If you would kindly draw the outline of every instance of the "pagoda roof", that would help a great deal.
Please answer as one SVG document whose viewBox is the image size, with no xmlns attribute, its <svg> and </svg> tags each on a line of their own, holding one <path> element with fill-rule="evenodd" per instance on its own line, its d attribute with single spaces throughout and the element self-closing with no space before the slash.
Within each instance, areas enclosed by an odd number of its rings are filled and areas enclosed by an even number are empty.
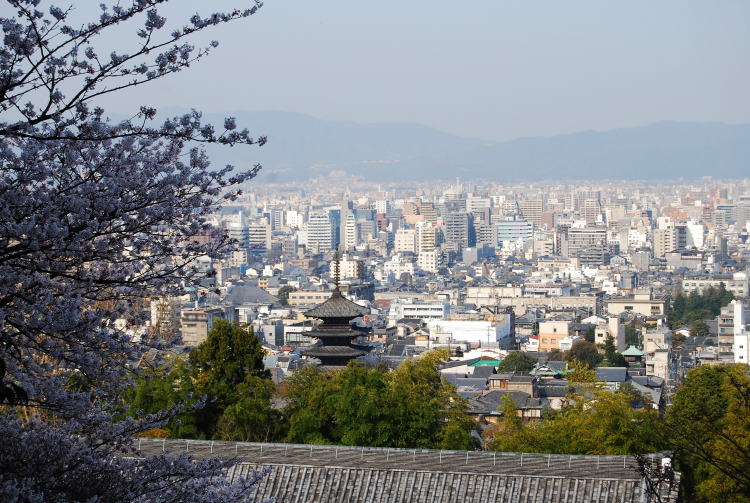
<svg viewBox="0 0 750 503">
<path fill-rule="evenodd" d="M 341 293 L 337 286 L 333 291 L 331 297 L 321 304 L 303 313 L 307 317 L 322 319 L 331 318 L 347 318 L 352 319 L 369 314 L 369 310 L 345 298 Z"/>
<path fill-rule="evenodd" d="M 302 355 L 316 357 L 347 357 L 354 358 L 365 355 L 367 352 L 352 346 L 320 346 L 318 347 L 314 346 L 304 350 Z"/>
<path fill-rule="evenodd" d="M 302 335 L 307 337 L 328 338 L 349 338 L 349 339 L 365 335 L 363 332 L 350 329 L 343 329 L 319 328 L 309 331 L 303 332 Z"/>
</svg>

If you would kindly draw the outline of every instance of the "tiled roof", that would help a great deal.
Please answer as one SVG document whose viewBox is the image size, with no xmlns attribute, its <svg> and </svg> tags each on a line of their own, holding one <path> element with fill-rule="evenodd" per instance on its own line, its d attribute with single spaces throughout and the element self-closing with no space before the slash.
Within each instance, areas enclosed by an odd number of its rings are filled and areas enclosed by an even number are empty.
<svg viewBox="0 0 750 503">
<path fill-rule="evenodd" d="M 361 306 L 347 299 L 341 295 L 340 291 L 337 287 L 332 293 L 331 297 L 321 304 L 303 313 L 307 317 L 323 319 L 328 318 L 347 318 L 352 319 L 357 317 L 366 315 L 370 313 L 369 309 Z"/>
<path fill-rule="evenodd" d="M 348 346 L 313 346 L 308 349 L 304 349 L 301 353 L 305 356 L 318 357 L 322 356 L 324 357 L 328 356 L 347 357 L 355 358 L 366 354 L 366 351 L 365 351 Z"/>
<path fill-rule="evenodd" d="M 666 484 L 656 485 L 660 499 L 646 491 L 635 458 L 628 456 L 579 456 L 471 451 L 441 451 L 435 450 L 368 448 L 335 446 L 144 439 L 138 439 L 136 444 L 144 454 L 160 454 L 165 451 L 175 455 L 187 452 L 199 458 L 215 457 L 238 458 L 242 461 L 227 473 L 231 479 L 249 475 L 252 469 L 262 466 L 270 467 L 270 473 L 264 477 L 251 500 L 260 501 L 273 496 L 278 503 L 315 502 L 407 502 L 412 503 L 431 502 L 556 502 L 563 503 L 588 501 L 607 502 L 676 501 L 679 473 L 671 487 Z M 662 455 L 656 454 L 646 460 L 653 465 L 659 465 Z"/>
<path fill-rule="evenodd" d="M 231 305 L 254 304 L 269 304 L 278 303 L 279 299 L 271 295 L 259 287 L 243 283 L 238 283 L 230 289 L 224 301 Z"/>
<path fill-rule="evenodd" d="M 318 502 L 339 502 L 356 503 L 361 502 L 426 503 L 453 502 L 470 503 L 534 501 L 578 502 L 587 501 L 610 502 L 638 502 L 641 482 L 637 480 L 621 480 L 513 475 L 498 475 L 463 473 L 335 467 L 320 467 L 281 465 L 271 467 L 271 472 L 261 483 L 259 489 L 253 496 L 254 502 L 274 497 L 275 501 L 287 503 Z M 248 476 L 255 466 L 242 463 L 230 471 L 230 477 Z M 550 499 L 543 499 L 542 495 L 549 495 Z"/>
<path fill-rule="evenodd" d="M 627 367 L 597 367 L 595 370 L 597 378 L 603 381 L 608 382 L 625 382 L 628 378 L 627 371 Z"/>
<path fill-rule="evenodd" d="M 329 328 L 321 329 L 320 328 L 309 331 L 302 332 L 301 335 L 307 337 L 316 338 L 333 338 L 352 339 L 366 334 L 360 331 L 357 331 L 346 328 Z"/>
<path fill-rule="evenodd" d="M 623 357 L 624 356 L 643 356 L 644 352 L 640 350 L 633 345 L 630 345 L 626 350 L 622 352 Z"/>
</svg>

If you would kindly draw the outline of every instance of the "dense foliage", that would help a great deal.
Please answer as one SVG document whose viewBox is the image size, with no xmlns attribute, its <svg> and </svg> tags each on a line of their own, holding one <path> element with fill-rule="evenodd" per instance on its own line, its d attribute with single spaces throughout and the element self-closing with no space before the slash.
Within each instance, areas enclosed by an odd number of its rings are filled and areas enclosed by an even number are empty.
<svg viewBox="0 0 750 503">
<path fill-rule="evenodd" d="M 596 367 L 602 360 L 602 355 L 600 355 L 596 345 L 593 343 L 582 340 L 574 342 L 569 351 L 565 352 L 565 360 L 569 362 L 576 360 L 586 364 L 587 365 L 592 368 Z"/>
<path fill-rule="evenodd" d="M 112 321 L 130 315 L 145 297 L 175 293 L 193 278 L 193 260 L 226 244 L 222 238 L 197 241 L 194 236 L 211 234 L 206 218 L 222 199 L 238 195 L 232 186 L 255 176 L 258 166 L 236 173 L 231 166 L 213 170 L 199 144 L 263 144 L 228 118 L 220 130 L 202 122 L 199 112 L 155 123 L 156 109 L 143 105 L 129 120 L 113 123 L 96 103 L 98 98 L 181 71 L 206 55 L 216 44 L 197 49 L 186 41 L 194 33 L 253 15 L 260 4 L 248 1 L 246 7 L 203 15 L 191 13 L 187 23 L 169 26 L 157 8 L 167 0 L 140 0 L 101 5 L 93 20 L 79 19 L 76 9 L 41 4 L 40 0 L 8 0 L 0 25 L 4 36 L 0 50 L 0 404 L 0 436 L 3 442 L 0 458 L 0 501 L 234 501 L 246 494 L 253 480 L 231 484 L 220 474 L 229 463 L 216 461 L 195 464 L 186 458 L 172 462 L 160 457 L 141 459 L 121 456 L 131 451 L 130 436 L 139 430 L 157 427 L 178 410 L 112 423 L 121 386 L 127 384 L 128 364 L 137 360 L 151 341 L 137 344 Z"/>
<path fill-rule="evenodd" d="M 251 328 L 245 328 L 220 320 L 214 324 L 205 341 L 192 350 L 188 358 L 176 358 L 157 369 L 140 376 L 135 387 L 126 392 L 126 401 L 130 415 L 141 411 L 156 413 L 180 403 L 191 404 L 190 408 L 169 421 L 162 434 L 176 438 L 192 438 L 249 441 L 271 441 L 280 439 L 282 426 L 280 414 L 270 406 L 275 387 L 263 365 L 263 354 L 261 346 Z"/>
<path fill-rule="evenodd" d="M 440 374 L 437 368 L 438 361 L 446 356 L 443 351 L 433 351 L 414 361 L 405 361 L 392 373 L 385 368 L 367 368 L 355 362 L 343 369 L 322 372 L 314 367 L 305 367 L 290 377 L 286 394 L 289 403 L 284 412 L 289 422 L 288 441 L 298 443 L 333 444 L 384 447 L 460 449 L 471 449 L 476 445 L 471 433 L 475 426 L 473 419 L 465 412 L 467 403 Z"/>
<path fill-rule="evenodd" d="M 571 394 L 569 401 L 560 411 L 548 411 L 542 422 L 526 423 L 518 416 L 518 410 L 510 397 L 506 395 L 500 409 L 503 413 L 501 422 L 485 432 L 488 450 L 566 454 L 629 454 L 655 452 L 663 448 L 663 440 L 660 436 L 659 419 L 656 411 L 648 408 L 634 409 L 632 405 L 633 397 L 628 393 L 613 393 L 591 385 L 577 387 L 578 392 Z"/>
<path fill-rule="evenodd" d="M 599 363 L 603 366 L 622 367 L 626 367 L 627 363 L 621 353 L 618 352 L 616 347 L 614 338 L 612 335 L 608 335 L 605 340 L 604 347 L 604 359 Z"/>
<path fill-rule="evenodd" d="M 669 314 L 670 324 L 673 329 L 677 329 L 685 325 L 689 326 L 694 322 L 698 320 L 712 319 L 720 314 L 721 307 L 728 305 L 730 301 L 734 298 L 733 294 L 726 289 L 722 282 L 718 288 L 709 287 L 700 294 L 695 290 L 689 294 L 680 293 L 673 298 Z"/>
<path fill-rule="evenodd" d="M 683 496 L 686 501 L 708 502 L 715 501 L 742 502 L 750 501 L 750 385 L 749 368 L 744 365 L 725 366 L 703 366 L 693 370 L 689 373 L 684 384 L 675 394 L 672 407 L 667 411 L 666 426 L 670 436 L 670 447 L 675 450 L 677 469 L 682 472 Z"/>
<path fill-rule="evenodd" d="M 500 363 L 497 368 L 497 372 L 528 372 L 533 369 L 538 360 L 535 358 L 521 351 L 511 351 Z"/>
<path fill-rule="evenodd" d="M 638 347 L 642 347 L 642 334 L 636 326 L 635 321 L 631 321 L 630 323 L 625 324 L 625 342 L 626 346 L 632 345 Z"/>
</svg>

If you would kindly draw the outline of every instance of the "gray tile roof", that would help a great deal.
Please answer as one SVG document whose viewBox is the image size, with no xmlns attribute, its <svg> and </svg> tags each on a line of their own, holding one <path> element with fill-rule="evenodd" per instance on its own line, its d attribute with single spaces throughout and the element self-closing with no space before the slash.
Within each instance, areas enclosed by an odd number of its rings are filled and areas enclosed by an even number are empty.
<svg viewBox="0 0 750 503">
<path fill-rule="evenodd" d="M 353 358 L 365 355 L 366 351 L 358 349 L 354 347 L 346 346 L 310 346 L 310 347 L 302 350 L 302 355 L 314 357 L 327 356 L 352 357 Z"/>
<path fill-rule="evenodd" d="M 228 475 L 232 478 L 248 475 L 254 467 L 266 466 L 271 469 L 252 498 L 256 502 L 274 496 L 279 503 L 314 502 L 426 502 L 558 502 L 562 503 L 590 501 L 605 502 L 624 502 L 657 501 L 646 492 L 634 458 L 627 456 L 580 456 L 486 452 L 482 451 L 448 451 L 325 446 L 147 439 L 140 439 L 135 442 L 145 454 L 159 454 L 166 450 L 172 454 L 189 453 L 199 458 L 219 457 L 238 458 L 242 461 L 229 470 Z M 674 502 L 677 497 L 677 487 L 659 486 L 663 502 Z M 662 455 L 655 455 L 648 461 L 656 466 Z"/>
<path fill-rule="evenodd" d="M 271 304 L 278 303 L 279 299 L 268 293 L 264 290 L 256 286 L 243 283 L 236 283 L 230 290 L 223 301 L 231 305 L 256 304 Z"/>
<path fill-rule="evenodd" d="M 596 373 L 596 377 L 601 380 L 607 382 L 625 382 L 628 378 L 627 371 L 627 367 L 598 367 L 595 369 Z"/>
<path fill-rule="evenodd" d="M 472 377 L 477 378 L 487 378 L 494 374 L 495 367 L 489 366 L 478 366 L 473 368 Z"/>
<path fill-rule="evenodd" d="M 443 374 L 446 380 L 458 388 L 472 388 L 478 391 L 484 390 L 487 385 L 487 378 L 471 378 L 473 377 L 465 378 L 458 374 Z"/>
<path fill-rule="evenodd" d="M 347 299 L 341 295 L 337 287 L 332 293 L 331 297 L 321 304 L 303 313 L 307 317 L 323 319 L 326 318 L 347 318 L 351 319 L 371 313 L 370 310 L 355 303 Z"/>
</svg>

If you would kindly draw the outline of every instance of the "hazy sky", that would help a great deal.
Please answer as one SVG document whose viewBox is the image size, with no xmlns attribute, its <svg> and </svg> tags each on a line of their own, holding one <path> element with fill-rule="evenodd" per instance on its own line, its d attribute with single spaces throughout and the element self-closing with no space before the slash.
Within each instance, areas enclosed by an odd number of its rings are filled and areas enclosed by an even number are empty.
<svg viewBox="0 0 750 503">
<path fill-rule="evenodd" d="M 375 122 L 417 122 L 460 135 L 500 139 L 639 125 L 665 120 L 750 122 L 750 2 L 746 0 L 666 1 L 536 1 L 470 0 L 462 3 L 439 0 L 381 0 L 375 3 L 353 0 L 268 0 L 258 14 L 247 20 L 221 27 L 210 34 L 222 43 L 213 56 L 180 75 L 117 98 L 109 107 L 123 112 L 143 101 L 156 105 L 191 106 L 208 111 L 277 109 L 311 114 L 320 118 Z M 178 11 L 181 17 L 229 2 L 176 0 L 170 12 Z"/>
</svg>

